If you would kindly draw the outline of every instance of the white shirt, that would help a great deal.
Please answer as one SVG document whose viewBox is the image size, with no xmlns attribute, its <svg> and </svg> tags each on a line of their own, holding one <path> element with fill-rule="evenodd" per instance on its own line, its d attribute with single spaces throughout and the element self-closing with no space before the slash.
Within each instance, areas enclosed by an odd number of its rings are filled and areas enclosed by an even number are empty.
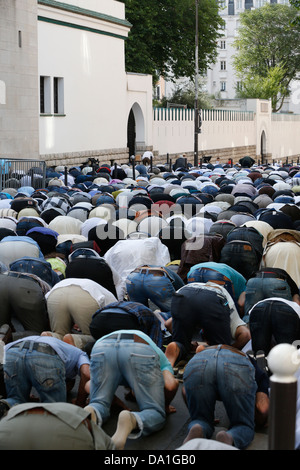
<svg viewBox="0 0 300 470">
<path fill-rule="evenodd" d="M 98 304 L 100 308 L 110 303 L 117 302 L 116 297 L 112 293 L 102 286 L 94 281 L 89 279 L 83 278 L 68 278 L 61 281 L 54 285 L 52 289 L 46 294 L 45 298 L 47 299 L 51 293 L 56 289 L 64 287 L 72 286 L 73 285 L 81 287 L 82 289 L 86 291 L 95 299 Z"/>
</svg>

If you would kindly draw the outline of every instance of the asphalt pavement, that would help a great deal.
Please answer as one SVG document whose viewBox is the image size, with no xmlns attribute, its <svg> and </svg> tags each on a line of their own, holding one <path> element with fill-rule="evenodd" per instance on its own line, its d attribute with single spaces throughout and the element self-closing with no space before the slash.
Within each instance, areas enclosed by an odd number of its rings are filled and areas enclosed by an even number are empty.
<svg viewBox="0 0 300 470">
<path fill-rule="evenodd" d="M 176 450 L 182 445 L 185 438 L 188 433 L 189 413 L 182 397 L 182 385 L 180 384 L 179 390 L 171 404 L 176 408 L 176 412 L 167 416 L 166 423 L 163 429 L 147 437 L 143 437 L 138 439 L 128 439 L 124 450 L 129 451 L 171 451 Z M 227 430 L 229 424 L 226 412 L 222 402 L 217 402 L 215 412 L 216 427 L 213 438 L 219 430 Z M 268 439 L 267 428 L 257 431 L 251 445 L 245 450 L 268 450 Z M 119 410 L 113 408 L 110 420 L 102 426 L 108 435 L 112 436 L 115 432 Z M 126 400 L 125 395 L 126 391 L 122 386 L 117 391 L 117 395 L 131 410 L 138 410 L 136 403 Z"/>
</svg>

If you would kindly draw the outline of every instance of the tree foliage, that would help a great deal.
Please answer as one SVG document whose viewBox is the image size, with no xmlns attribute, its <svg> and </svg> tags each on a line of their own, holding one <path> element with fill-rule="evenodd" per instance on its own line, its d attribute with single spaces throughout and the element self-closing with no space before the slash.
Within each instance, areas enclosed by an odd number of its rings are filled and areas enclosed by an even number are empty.
<svg viewBox="0 0 300 470">
<path fill-rule="evenodd" d="M 167 107 L 169 103 L 180 105 L 184 105 L 188 108 L 194 108 L 195 102 L 195 89 L 190 81 L 188 84 L 177 84 L 174 89 L 172 95 L 168 97 L 164 97 L 158 105 L 158 106 L 163 107 Z M 200 88 L 198 92 L 198 109 L 209 109 L 213 107 L 212 98 L 204 91 Z"/>
<path fill-rule="evenodd" d="M 300 0 L 290 0 L 290 4 L 297 9 L 300 10 Z M 299 13 L 298 13 L 295 18 L 293 22 L 295 24 L 299 24 L 300 22 L 300 17 Z"/>
<path fill-rule="evenodd" d="M 193 78 L 195 74 L 195 31 L 196 5 L 195 0 L 122 0 L 125 5 L 126 18 L 132 25 L 125 47 L 126 71 L 131 72 L 146 73 L 154 76 L 154 81 L 159 75 L 172 80 L 181 77 Z M 221 34 L 222 19 L 219 15 L 219 6 L 217 0 L 198 0 L 199 22 L 199 73 L 204 72 L 210 63 L 215 62 L 217 55 L 217 41 Z"/>
<path fill-rule="evenodd" d="M 283 80 L 285 72 L 283 68 L 279 66 L 275 66 L 268 71 L 267 76 L 263 77 L 259 76 L 260 75 L 246 76 L 243 82 L 243 87 L 238 92 L 238 97 L 243 98 L 271 99 L 272 107 L 273 112 L 279 111 L 283 97 L 289 96 L 290 90 L 286 88 L 285 81 Z M 279 101 L 278 97 L 282 97 Z"/>
<path fill-rule="evenodd" d="M 253 10 L 246 11 L 240 15 L 241 24 L 235 44 L 237 50 L 234 56 L 234 65 L 238 76 L 243 84 L 243 97 L 272 99 L 273 112 L 281 109 L 284 98 L 289 95 L 290 91 L 289 87 L 292 80 L 296 79 L 297 74 L 300 70 L 300 28 L 293 24 L 296 12 L 293 6 L 277 4 L 267 4 L 263 7 Z M 255 92 L 255 96 L 251 95 Z"/>
</svg>

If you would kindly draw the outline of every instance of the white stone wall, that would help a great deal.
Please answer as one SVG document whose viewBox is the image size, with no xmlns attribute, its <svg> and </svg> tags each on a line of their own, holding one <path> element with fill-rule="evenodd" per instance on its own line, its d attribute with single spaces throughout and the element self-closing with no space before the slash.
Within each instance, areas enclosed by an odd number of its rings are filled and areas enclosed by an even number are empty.
<svg viewBox="0 0 300 470">
<path fill-rule="evenodd" d="M 126 147 L 127 142 L 126 87 L 126 78 L 124 60 L 124 40 L 127 36 L 129 28 L 121 24 L 96 17 L 86 16 L 83 11 L 81 13 L 52 8 L 46 5 L 40 4 L 38 11 L 39 15 L 38 28 L 39 65 L 38 75 L 49 77 L 51 92 L 51 108 L 49 113 L 40 116 L 40 155 L 46 155 L 51 154 Z M 64 112 L 59 115 L 53 112 L 53 80 L 55 76 L 63 79 L 64 87 Z M 76 3 L 84 7 L 95 6 L 101 7 L 102 14 L 102 2 L 81 2 Z M 117 2 L 108 2 L 112 5 Z"/>
<path fill-rule="evenodd" d="M 37 71 L 38 67 L 37 44 L 37 4 L 36 0 L 0 0 L 0 157 L 15 158 L 39 158 L 38 133 L 38 90 Z"/>
<path fill-rule="evenodd" d="M 224 110 L 202 110 L 202 123 L 201 132 L 198 136 L 198 147 L 200 155 L 217 155 L 223 158 L 222 162 L 227 162 L 228 158 L 233 158 L 235 162 L 244 155 L 249 154 L 259 160 L 262 154 L 267 161 L 282 159 L 297 159 L 300 154 L 300 116 L 288 114 L 272 114 L 270 101 L 264 100 L 246 100 L 247 112 Z M 186 154 L 192 162 L 194 146 L 194 117 L 193 110 L 185 116 L 186 110 L 179 110 L 177 116 L 174 109 L 173 116 L 168 117 L 168 110 L 154 112 L 153 131 L 153 148 L 161 155 L 171 155 Z"/>
</svg>

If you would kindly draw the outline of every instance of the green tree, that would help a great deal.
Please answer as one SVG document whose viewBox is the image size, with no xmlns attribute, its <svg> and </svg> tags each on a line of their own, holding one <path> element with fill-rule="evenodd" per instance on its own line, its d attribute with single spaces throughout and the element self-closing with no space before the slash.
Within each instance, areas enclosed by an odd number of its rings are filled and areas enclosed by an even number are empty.
<svg viewBox="0 0 300 470">
<path fill-rule="evenodd" d="M 285 84 L 284 78 L 285 72 L 283 68 L 279 66 L 275 66 L 267 72 L 267 76 L 263 77 L 258 75 L 248 76 L 244 79 L 242 89 L 238 90 L 237 95 L 242 98 L 271 99 L 272 105 L 272 109 L 274 112 L 280 109 L 283 97 L 287 97 L 289 95 L 290 91 Z"/>
<path fill-rule="evenodd" d="M 300 68 L 300 28 L 293 24 L 296 12 L 293 6 L 277 4 L 267 4 L 259 9 L 245 11 L 240 17 L 241 25 L 238 31 L 238 35 L 235 41 L 236 52 L 234 56 L 234 64 L 237 74 L 243 85 L 243 91 L 238 95 L 245 97 L 271 99 L 273 112 L 279 111 L 283 104 L 284 99 L 290 94 L 290 82 L 296 78 Z"/>
<path fill-rule="evenodd" d="M 193 78 L 195 74 L 195 19 L 196 5 L 194 0 L 121 0 L 125 4 L 126 18 L 132 25 L 125 47 L 126 71 L 131 72 L 147 73 L 153 75 L 154 81 L 160 76 L 170 79 L 185 77 Z M 217 54 L 217 41 L 221 34 L 222 19 L 219 15 L 219 5 L 217 0 L 199 0 L 199 73 L 204 72 L 210 64 L 216 60 Z"/>
<path fill-rule="evenodd" d="M 300 0 L 290 0 L 290 4 L 297 9 L 300 10 Z M 295 18 L 293 22 L 294 22 L 294 24 L 300 23 L 300 17 L 299 13 L 298 13 Z"/>
<path fill-rule="evenodd" d="M 194 108 L 195 102 L 195 89 L 192 83 L 189 82 L 188 84 L 180 85 L 176 85 L 172 94 L 170 97 L 163 97 L 160 103 L 157 103 L 158 106 L 163 107 L 167 107 L 169 103 L 186 106 L 188 108 Z M 213 107 L 212 103 L 212 99 L 206 92 L 202 90 L 200 84 L 200 89 L 198 93 L 198 109 L 209 109 Z"/>
</svg>

